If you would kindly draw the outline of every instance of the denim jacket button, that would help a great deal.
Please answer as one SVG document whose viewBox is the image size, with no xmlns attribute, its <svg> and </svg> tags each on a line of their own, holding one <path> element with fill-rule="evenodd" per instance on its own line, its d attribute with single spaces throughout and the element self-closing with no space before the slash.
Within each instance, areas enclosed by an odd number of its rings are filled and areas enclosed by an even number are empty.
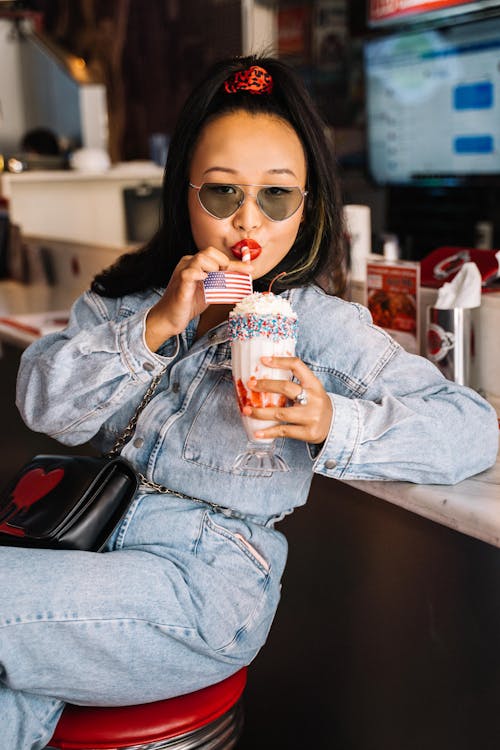
<svg viewBox="0 0 500 750">
<path fill-rule="evenodd" d="M 329 460 L 325 461 L 325 468 L 328 469 L 335 469 L 337 465 L 337 461 L 333 459 L 327 459 Z"/>
<path fill-rule="evenodd" d="M 137 437 L 133 442 L 133 446 L 138 449 L 143 447 L 144 443 L 144 438 L 141 437 Z"/>
<path fill-rule="evenodd" d="M 177 382 L 174 382 L 172 386 L 172 390 L 174 393 L 178 393 L 180 390 L 180 383 L 176 381 Z"/>
<path fill-rule="evenodd" d="M 154 365 L 151 363 L 147 361 L 143 363 L 143 369 L 149 372 L 153 370 L 154 369 Z"/>
</svg>

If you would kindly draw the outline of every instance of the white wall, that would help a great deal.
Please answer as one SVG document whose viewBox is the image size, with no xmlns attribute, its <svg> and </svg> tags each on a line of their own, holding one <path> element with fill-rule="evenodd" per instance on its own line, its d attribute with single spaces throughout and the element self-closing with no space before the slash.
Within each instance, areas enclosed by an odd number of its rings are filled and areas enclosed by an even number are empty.
<svg viewBox="0 0 500 750">
<path fill-rule="evenodd" d="M 23 102 L 20 57 L 20 42 L 12 33 L 13 26 L 12 22 L 5 19 L 0 19 L 0 153 L 10 152 L 18 149 L 20 138 L 26 130 L 26 116 Z"/>
<path fill-rule="evenodd" d="M 106 90 L 103 84 L 79 84 L 53 58 L 34 35 L 21 40 L 13 32 L 13 23 L 6 19 L 0 19 L 0 154 L 9 154 L 19 150 L 20 141 L 27 130 L 38 127 L 45 127 L 54 131 L 59 137 L 84 146 L 107 149 L 108 137 Z"/>
</svg>

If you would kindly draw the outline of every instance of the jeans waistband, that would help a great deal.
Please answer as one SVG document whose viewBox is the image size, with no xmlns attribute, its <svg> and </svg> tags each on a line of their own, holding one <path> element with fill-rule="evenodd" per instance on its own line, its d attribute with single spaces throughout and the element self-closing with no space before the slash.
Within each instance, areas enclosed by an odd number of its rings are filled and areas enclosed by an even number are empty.
<svg viewBox="0 0 500 750">
<path fill-rule="evenodd" d="M 268 526 L 273 524 L 275 519 L 267 517 L 241 513 L 231 508 L 206 500 L 195 497 L 166 487 L 151 480 L 139 473 L 138 475 L 140 480 L 139 489 L 148 492 L 152 492 L 169 495 L 207 506 L 215 512 L 219 513 L 227 517 L 250 521 L 262 526 Z"/>
</svg>

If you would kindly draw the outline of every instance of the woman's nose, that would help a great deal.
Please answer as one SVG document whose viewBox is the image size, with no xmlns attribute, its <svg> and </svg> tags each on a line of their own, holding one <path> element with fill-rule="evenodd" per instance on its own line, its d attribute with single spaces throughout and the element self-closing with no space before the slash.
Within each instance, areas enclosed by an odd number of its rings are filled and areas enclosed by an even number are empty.
<svg viewBox="0 0 500 750">
<path fill-rule="evenodd" d="M 256 228 L 261 224 L 263 216 L 254 196 L 246 195 L 243 203 L 234 215 L 233 222 L 235 227 L 248 231 Z"/>
</svg>

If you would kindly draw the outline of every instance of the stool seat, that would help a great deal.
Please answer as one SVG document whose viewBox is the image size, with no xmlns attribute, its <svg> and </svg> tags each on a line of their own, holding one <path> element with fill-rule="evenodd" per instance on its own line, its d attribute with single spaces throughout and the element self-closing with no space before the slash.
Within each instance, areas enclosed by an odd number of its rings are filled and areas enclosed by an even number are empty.
<svg viewBox="0 0 500 750">
<path fill-rule="evenodd" d="M 88 707 L 67 704 L 48 747 L 63 750 L 105 750 L 129 748 L 147 748 L 154 743 L 154 749 L 166 747 L 199 748 L 205 747 L 228 748 L 234 746 L 235 740 L 230 744 L 215 744 L 211 733 L 210 745 L 204 743 L 205 729 L 220 725 L 230 740 L 227 726 L 221 724 L 222 718 L 235 709 L 242 695 L 246 683 L 247 669 L 243 668 L 225 680 L 189 694 L 145 704 L 119 707 Z M 232 712 L 230 724 L 237 724 L 236 711 Z M 238 720 L 241 726 L 241 715 Z M 234 740 L 234 726 L 232 732 Z"/>
</svg>

